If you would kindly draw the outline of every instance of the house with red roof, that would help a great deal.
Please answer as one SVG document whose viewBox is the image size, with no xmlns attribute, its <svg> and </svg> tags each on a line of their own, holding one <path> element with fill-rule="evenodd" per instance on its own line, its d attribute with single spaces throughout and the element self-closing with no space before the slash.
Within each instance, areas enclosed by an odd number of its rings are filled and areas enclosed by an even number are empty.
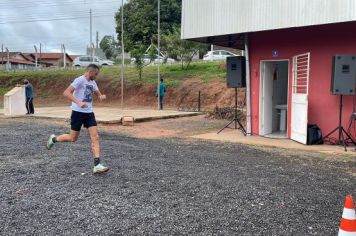
<svg viewBox="0 0 356 236">
<path fill-rule="evenodd" d="M 28 69 L 35 68 L 35 63 L 33 62 L 21 52 L 0 52 L 0 67 L 3 69 Z"/>
<path fill-rule="evenodd" d="M 64 59 L 65 61 L 66 67 L 71 66 L 73 62 L 73 60 L 71 56 L 69 56 L 66 52 L 65 57 L 63 53 L 37 53 L 37 61 L 40 65 L 41 63 L 43 67 L 49 67 L 53 66 L 58 67 L 63 67 L 64 63 Z M 26 55 L 34 62 L 36 58 L 36 53 L 27 53 Z"/>
</svg>

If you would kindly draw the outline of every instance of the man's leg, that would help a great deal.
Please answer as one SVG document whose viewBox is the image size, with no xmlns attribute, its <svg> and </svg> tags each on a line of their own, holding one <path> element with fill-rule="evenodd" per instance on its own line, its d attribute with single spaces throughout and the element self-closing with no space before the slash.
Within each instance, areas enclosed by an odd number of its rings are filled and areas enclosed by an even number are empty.
<svg viewBox="0 0 356 236">
<path fill-rule="evenodd" d="M 56 137 L 56 142 L 76 142 L 80 134 L 80 131 L 77 131 L 71 130 L 69 134 L 64 134 Z"/>
<path fill-rule="evenodd" d="M 34 114 L 34 109 L 33 102 L 33 98 L 30 98 L 29 106 L 30 110 L 30 113 L 33 114 Z"/>
<path fill-rule="evenodd" d="M 94 158 L 100 158 L 100 150 L 99 137 L 98 130 L 97 126 L 91 126 L 93 127 L 89 127 L 88 129 L 91 141 L 91 145 L 92 151 Z"/>
<path fill-rule="evenodd" d="M 27 113 L 25 114 L 30 114 L 30 107 L 29 106 L 30 98 L 26 98 L 26 105 Z"/>
<path fill-rule="evenodd" d="M 94 167 L 93 172 L 96 173 L 101 173 L 105 172 L 109 170 L 109 168 L 104 166 L 101 164 L 100 163 L 100 150 L 99 137 L 98 130 L 97 126 L 92 126 L 88 128 L 89 134 L 90 135 L 92 151 L 94 159 Z"/>
<path fill-rule="evenodd" d="M 163 96 L 160 96 L 160 110 L 163 110 Z"/>
<path fill-rule="evenodd" d="M 69 134 L 64 134 L 57 137 L 53 134 L 50 137 L 47 143 L 47 148 L 48 150 L 52 148 L 56 142 L 73 142 L 77 141 L 78 137 L 79 137 L 80 131 L 77 131 L 71 130 Z"/>
</svg>

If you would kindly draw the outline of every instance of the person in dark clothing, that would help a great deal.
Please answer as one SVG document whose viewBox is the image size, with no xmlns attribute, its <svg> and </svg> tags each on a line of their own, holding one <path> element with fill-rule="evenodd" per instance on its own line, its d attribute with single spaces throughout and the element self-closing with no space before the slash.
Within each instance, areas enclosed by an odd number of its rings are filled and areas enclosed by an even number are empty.
<svg viewBox="0 0 356 236">
<path fill-rule="evenodd" d="M 163 110 L 163 99 L 165 95 L 166 91 L 165 85 L 162 78 L 161 80 L 160 78 L 159 93 L 159 98 L 160 110 Z"/>
<path fill-rule="evenodd" d="M 26 99 L 26 105 L 27 113 L 25 114 L 34 114 L 33 96 L 33 87 L 31 83 L 27 80 L 24 80 L 25 87 Z"/>
</svg>

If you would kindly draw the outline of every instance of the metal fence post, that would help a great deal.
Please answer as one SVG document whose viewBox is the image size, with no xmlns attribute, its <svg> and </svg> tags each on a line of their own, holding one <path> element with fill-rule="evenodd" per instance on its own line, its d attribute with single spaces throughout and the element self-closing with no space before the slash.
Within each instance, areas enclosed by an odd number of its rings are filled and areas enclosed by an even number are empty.
<svg viewBox="0 0 356 236">
<path fill-rule="evenodd" d="M 202 111 L 201 110 L 201 92 L 199 89 L 198 98 L 198 112 Z"/>
</svg>

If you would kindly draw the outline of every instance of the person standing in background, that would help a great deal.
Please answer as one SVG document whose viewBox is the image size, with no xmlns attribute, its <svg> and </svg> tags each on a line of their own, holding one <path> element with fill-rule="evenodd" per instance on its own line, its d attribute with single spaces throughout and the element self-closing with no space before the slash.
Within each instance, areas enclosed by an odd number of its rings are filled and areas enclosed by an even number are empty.
<svg viewBox="0 0 356 236">
<path fill-rule="evenodd" d="M 24 81 L 25 88 L 26 100 L 26 105 L 27 113 L 25 114 L 34 114 L 33 97 L 33 87 L 31 83 L 26 79 Z"/>
<path fill-rule="evenodd" d="M 165 85 L 162 78 L 161 80 L 160 78 L 159 94 L 159 98 L 160 110 L 163 110 L 163 99 L 165 95 L 166 91 Z"/>
</svg>

